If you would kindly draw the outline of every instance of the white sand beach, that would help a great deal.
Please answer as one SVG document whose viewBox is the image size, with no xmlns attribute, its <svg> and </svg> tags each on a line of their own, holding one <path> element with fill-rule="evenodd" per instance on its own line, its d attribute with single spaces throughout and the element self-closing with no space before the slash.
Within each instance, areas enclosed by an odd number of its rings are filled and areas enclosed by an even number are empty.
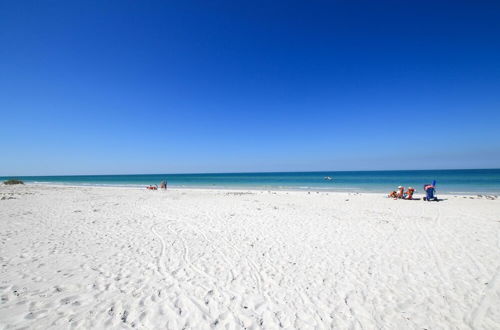
<svg viewBox="0 0 500 330">
<path fill-rule="evenodd" d="M 441 202 L 391 200 L 380 194 L 358 194 L 317 192 L 193 190 L 150 191 L 132 188 L 45 186 L 40 185 L 1 186 L 0 191 L 0 329 L 64 329 L 68 328 L 91 329 L 243 329 L 500 329 L 500 201 L 476 197 L 439 195 Z"/>
</svg>

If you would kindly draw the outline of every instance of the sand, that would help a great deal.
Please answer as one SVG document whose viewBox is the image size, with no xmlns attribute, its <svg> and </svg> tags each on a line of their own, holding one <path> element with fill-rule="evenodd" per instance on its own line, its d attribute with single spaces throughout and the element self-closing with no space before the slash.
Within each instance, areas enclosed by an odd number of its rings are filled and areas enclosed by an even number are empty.
<svg viewBox="0 0 500 330">
<path fill-rule="evenodd" d="M 132 188 L 41 186 L 0 186 L 0 329 L 96 328 L 127 329 L 243 329 L 500 329 L 500 200 L 465 196 L 441 196 L 442 202 L 407 201 L 387 199 L 381 194 L 200 190 L 149 191 Z"/>
</svg>

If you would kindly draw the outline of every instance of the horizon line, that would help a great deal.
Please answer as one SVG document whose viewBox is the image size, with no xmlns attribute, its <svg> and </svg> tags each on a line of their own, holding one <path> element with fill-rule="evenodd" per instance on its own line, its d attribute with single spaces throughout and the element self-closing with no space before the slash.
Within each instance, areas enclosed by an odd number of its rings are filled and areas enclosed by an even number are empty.
<svg viewBox="0 0 500 330">
<path fill-rule="evenodd" d="M 276 173 L 313 173 L 336 172 L 387 172 L 410 171 L 449 171 L 472 170 L 500 170 L 500 167 L 496 168 L 467 168 L 433 169 L 404 169 L 392 170 L 386 169 L 380 170 L 324 170 L 302 171 L 259 171 L 255 172 L 251 171 L 229 172 L 206 172 L 164 173 L 138 173 L 116 174 L 67 174 L 45 175 L 10 175 L 0 176 L 2 178 L 32 177 L 50 177 L 73 176 L 128 176 L 151 175 L 192 175 L 237 174 L 258 174 L 267 173 L 271 174 Z"/>
</svg>

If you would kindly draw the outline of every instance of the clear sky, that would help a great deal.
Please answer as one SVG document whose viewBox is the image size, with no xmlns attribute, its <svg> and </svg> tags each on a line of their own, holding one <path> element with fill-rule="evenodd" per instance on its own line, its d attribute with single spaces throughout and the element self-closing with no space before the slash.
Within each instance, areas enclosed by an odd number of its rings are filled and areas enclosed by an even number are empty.
<svg viewBox="0 0 500 330">
<path fill-rule="evenodd" d="M 89 174 L 388 169 L 479 168 L 500 167 L 500 1 L 301 1 L 0 1 L 0 175 Z"/>
</svg>

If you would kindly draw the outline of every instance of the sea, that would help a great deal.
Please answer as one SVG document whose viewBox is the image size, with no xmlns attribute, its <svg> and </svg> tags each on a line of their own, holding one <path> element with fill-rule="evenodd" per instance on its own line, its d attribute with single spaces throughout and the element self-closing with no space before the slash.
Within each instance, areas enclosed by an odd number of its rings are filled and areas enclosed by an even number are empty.
<svg viewBox="0 0 500 330">
<path fill-rule="evenodd" d="M 168 187 L 181 188 L 247 189 L 282 190 L 338 191 L 351 192 L 390 192 L 400 186 L 415 188 L 417 192 L 423 192 L 423 186 L 436 180 L 436 189 L 438 193 L 457 194 L 500 194 L 500 169 L 461 169 L 459 170 L 409 170 L 387 171 L 333 171 L 311 172 L 273 172 L 251 173 L 215 173 L 193 174 L 143 174 L 121 175 L 81 175 L 59 176 L 34 176 L 0 177 L 2 181 L 13 178 L 22 180 L 26 183 L 93 186 L 116 186 L 141 187 L 158 184 L 165 179 L 168 183 Z"/>
</svg>

